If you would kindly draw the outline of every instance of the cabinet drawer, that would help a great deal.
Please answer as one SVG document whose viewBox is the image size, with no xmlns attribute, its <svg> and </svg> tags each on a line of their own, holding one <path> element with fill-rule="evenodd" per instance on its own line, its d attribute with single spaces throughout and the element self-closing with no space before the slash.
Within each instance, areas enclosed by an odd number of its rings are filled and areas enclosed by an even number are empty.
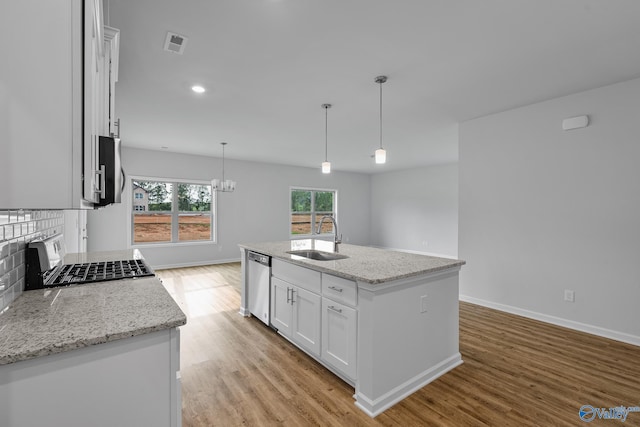
<svg viewBox="0 0 640 427">
<path fill-rule="evenodd" d="M 277 259 L 272 259 L 272 275 L 291 284 L 295 285 L 314 293 L 319 294 L 321 293 L 321 273 L 304 267 L 299 266 Z"/>
<path fill-rule="evenodd" d="M 353 306 L 356 306 L 357 300 L 357 287 L 355 282 L 350 280 L 324 273 L 322 275 L 322 294 L 336 301 Z"/>
</svg>

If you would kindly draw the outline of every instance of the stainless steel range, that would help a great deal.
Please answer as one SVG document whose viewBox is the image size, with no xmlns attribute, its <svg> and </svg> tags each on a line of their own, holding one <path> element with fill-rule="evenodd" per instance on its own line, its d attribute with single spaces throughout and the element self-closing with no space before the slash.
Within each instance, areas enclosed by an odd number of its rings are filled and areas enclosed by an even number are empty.
<svg viewBox="0 0 640 427">
<path fill-rule="evenodd" d="M 63 238 L 61 234 L 47 239 L 29 243 L 27 250 L 26 275 L 26 281 L 25 290 L 32 290 L 45 288 L 123 279 L 128 279 L 155 275 L 152 269 L 141 259 L 68 264 L 62 264 L 65 255 Z"/>
</svg>

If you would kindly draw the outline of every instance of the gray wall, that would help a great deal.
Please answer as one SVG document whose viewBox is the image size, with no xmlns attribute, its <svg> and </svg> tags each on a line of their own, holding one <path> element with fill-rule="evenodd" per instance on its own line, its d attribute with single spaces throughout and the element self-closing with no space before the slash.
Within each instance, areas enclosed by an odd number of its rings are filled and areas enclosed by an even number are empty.
<svg viewBox="0 0 640 427">
<path fill-rule="evenodd" d="M 372 175 L 371 180 L 371 243 L 375 246 L 456 258 L 458 253 L 458 164 L 446 164 L 442 165 Z"/>
<path fill-rule="evenodd" d="M 142 251 L 154 268 L 174 266 L 193 265 L 239 260 L 238 243 L 283 240 L 289 239 L 289 186 L 318 187 L 338 190 L 338 224 L 345 243 L 368 245 L 370 224 L 370 177 L 364 174 L 333 172 L 329 175 L 323 175 L 319 169 L 305 168 L 225 159 L 225 177 L 237 180 L 237 187 L 234 193 L 218 193 L 218 243 L 144 246 Z M 137 176 L 207 180 L 221 177 L 221 162 L 219 158 L 125 148 L 123 152 L 123 165 L 128 175 Z M 127 247 L 131 245 L 128 224 L 130 220 L 130 183 L 127 183 L 124 203 L 88 213 L 88 251 L 116 250 Z"/>
<path fill-rule="evenodd" d="M 460 175 L 459 238 L 459 257 L 467 261 L 461 272 L 460 292 L 464 299 L 629 342 L 640 344 L 640 215 L 640 140 L 638 126 L 640 115 L 640 80 L 633 80 L 465 122 L 460 125 L 459 163 Z M 563 132 L 561 125 L 563 118 L 589 114 L 592 123 L 586 128 Z M 575 303 L 563 301 L 565 289 L 575 291 Z"/>
</svg>

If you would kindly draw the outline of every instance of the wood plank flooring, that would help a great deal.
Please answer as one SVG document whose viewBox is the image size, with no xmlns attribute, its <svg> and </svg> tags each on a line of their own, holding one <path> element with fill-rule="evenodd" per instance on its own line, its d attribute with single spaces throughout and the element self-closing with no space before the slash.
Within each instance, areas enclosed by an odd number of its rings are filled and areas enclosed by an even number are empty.
<svg viewBox="0 0 640 427">
<path fill-rule="evenodd" d="M 460 347 L 464 363 L 372 420 L 354 405 L 353 389 L 255 318 L 245 318 L 238 314 L 240 302 L 240 263 L 213 266 L 160 270 L 156 272 L 188 317 L 188 324 L 181 328 L 181 365 L 184 426 L 526 426 L 586 426 L 577 413 L 583 404 L 599 408 L 640 406 L 640 348 L 466 303 L 460 303 Z M 587 425 L 615 426 L 640 426 L 640 413 L 630 413 L 626 421 L 596 419 Z"/>
</svg>

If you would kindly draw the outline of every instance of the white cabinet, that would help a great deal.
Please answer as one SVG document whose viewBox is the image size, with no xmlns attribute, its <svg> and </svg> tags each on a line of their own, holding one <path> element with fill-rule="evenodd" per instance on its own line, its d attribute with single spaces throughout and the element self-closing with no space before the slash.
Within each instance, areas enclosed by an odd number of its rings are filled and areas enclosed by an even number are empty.
<svg viewBox="0 0 640 427">
<path fill-rule="evenodd" d="M 357 298 L 357 287 L 355 282 L 347 279 L 324 273 L 322 275 L 322 295 L 342 303 L 352 306 L 356 306 Z"/>
<path fill-rule="evenodd" d="M 80 427 L 136 427 L 140 426 L 171 427 L 181 427 L 181 390 L 179 370 L 180 362 L 179 330 L 174 328 L 82 348 L 65 352 L 0 366 L 0 425 L 16 427 L 51 426 Z"/>
<path fill-rule="evenodd" d="M 319 272 L 273 258 L 272 265 L 271 292 L 271 322 L 278 332 L 321 361 L 328 367 L 350 381 L 355 381 L 357 374 L 356 354 L 357 350 L 357 287 L 355 282 L 335 276 Z"/>
<path fill-rule="evenodd" d="M 320 356 L 320 334 L 321 312 L 320 279 L 320 273 L 274 259 L 272 265 L 271 292 L 271 323 L 284 336 L 314 356 Z"/>
<path fill-rule="evenodd" d="M 321 360 L 350 379 L 355 381 L 357 374 L 356 354 L 357 350 L 357 287 L 355 282 L 339 277 L 322 273 L 322 342 Z"/>
<path fill-rule="evenodd" d="M 289 337 L 291 336 L 291 325 L 293 313 L 290 300 L 290 296 L 292 285 L 273 276 L 271 279 L 270 315 L 272 325 L 277 328 L 282 335 Z"/>
<path fill-rule="evenodd" d="M 320 323 L 321 299 L 320 295 L 311 292 L 272 276 L 271 285 L 271 313 L 273 326 L 277 328 L 279 333 L 289 339 L 300 347 L 317 356 L 320 354 Z"/>
<path fill-rule="evenodd" d="M 98 130 L 99 114 L 105 114 L 105 110 L 94 105 L 98 88 L 99 73 L 104 73 L 102 31 L 102 0 L 30 0 L 5 3 L 0 18 L 0 39 L 10 41 L 10 47 L 3 52 L 3 64 L 11 65 L 0 67 L 0 177 L 4 189 L 0 193 L 0 209 L 60 209 L 93 207 L 85 198 L 93 195 L 84 193 L 83 176 L 91 185 L 94 175 L 93 170 L 85 170 L 85 153 L 89 161 L 96 156 L 94 144 Z M 95 47 L 90 37 L 96 37 Z"/>
<path fill-rule="evenodd" d="M 99 178 L 97 174 L 99 170 L 98 147 L 99 136 L 107 136 L 120 133 L 115 131 L 116 126 L 115 111 L 115 84 L 118 78 L 119 30 L 104 26 L 102 12 L 102 0 L 85 0 L 86 5 L 84 19 L 85 36 L 84 51 L 84 100 L 83 159 L 83 196 L 85 200 L 95 203 L 99 202 Z"/>
<path fill-rule="evenodd" d="M 357 311 L 353 308 L 339 303 L 324 297 L 322 299 L 322 350 L 321 359 L 325 362 L 345 375 L 350 379 L 355 380 L 357 372 L 356 367 L 357 335 Z"/>
<path fill-rule="evenodd" d="M 105 25 L 104 30 L 104 42 L 105 50 L 104 61 L 107 72 L 103 95 L 103 102 L 107 105 L 104 117 L 107 121 L 104 132 L 105 135 L 115 135 L 119 137 L 120 132 L 119 127 L 119 120 L 116 115 L 115 110 L 115 85 L 118 81 L 119 59 L 119 45 L 120 39 L 119 34 L 119 30 Z"/>
<path fill-rule="evenodd" d="M 305 290 L 305 289 L 293 287 L 292 290 L 291 301 L 293 312 L 291 337 L 294 342 L 305 348 L 315 355 L 320 355 L 320 337 L 321 305 L 321 296 Z"/>
</svg>

